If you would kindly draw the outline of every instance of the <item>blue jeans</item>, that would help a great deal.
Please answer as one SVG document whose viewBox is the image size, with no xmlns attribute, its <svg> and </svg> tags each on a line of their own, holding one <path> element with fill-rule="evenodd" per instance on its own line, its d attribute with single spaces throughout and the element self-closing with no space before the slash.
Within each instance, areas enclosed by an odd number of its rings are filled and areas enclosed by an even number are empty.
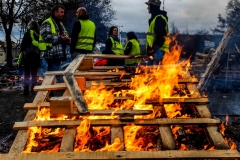
<svg viewBox="0 0 240 160">
<path fill-rule="evenodd" d="M 154 50 L 153 54 L 152 57 L 153 55 L 153 60 L 148 59 L 150 60 L 148 60 L 148 65 L 159 65 L 159 63 L 163 60 L 164 52 L 164 51 L 159 50 L 159 47 L 155 47 Z"/>
<path fill-rule="evenodd" d="M 61 71 L 61 60 L 57 59 L 45 59 L 48 65 L 48 67 L 47 71 Z M 58 83 L 62 83 L 63 81 L 62 76 L 56 76 L 56 82 Z"/>
</svg>

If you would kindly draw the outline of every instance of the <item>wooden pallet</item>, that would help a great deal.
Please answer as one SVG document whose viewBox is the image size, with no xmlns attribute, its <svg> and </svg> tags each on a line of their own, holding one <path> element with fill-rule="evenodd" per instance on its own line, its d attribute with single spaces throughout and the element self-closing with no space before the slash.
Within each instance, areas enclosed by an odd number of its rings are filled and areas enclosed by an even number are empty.
<svg viewBox="0 0 240 160">
<path fill-rule="evenodd" d="M 62 159 L 75 160 L 105 160 L 114 159 L 112 160 L 123 159 L 133 160 L 142 159 L 186 159 L 191 158 L 212 159 L 214 158 L 227 160 L 240 158 L 240 154 L 235 150 L 230 150 L 223 137 L 218 130 L 218 126 L 222 123 L 217 119 L 212 119 L 211 114 L 206 105 L 209 102 L 207 97 L 202 97 L 199 92 L 196 86 L 197 79 L 191 77 L 187 71 L 186 79 L 182 79 L 181 83 L 185 84 L 191 93 L 195 93 L 193 98 L 169 98 L 163 99 L 162 105 L 158 102 L 154 102 L 156 108 L 163 108 L 163 104 L 170 103 L 188 103 L 195 104 L 200 118 L 190 118 L 186 119 L 178 118 L 173 119 L 167 118 L 160 118 L 145 120 L 135 120 L 133 119 L 127 120 L 123 118 L 127 116 L 131 118 L 134 115 L 151 113 L 148 111 L 131 111 L 127 110 L 115 112 L 124 119 L 106 120 L 91 120 L 91 126 L 111 126 L 111 143 L 115 138 L 119 138 L 123 143 L 124 139 L 123 127 L 127 124 L 152 125 L 158 125 L 164 150 L 160 151 L 142 151 L 134 152 L 126 151 L 122 148 L 116 152 L 80 152 L 82 153 L 73 152 L 76 133 L 76 127 L 80 124 L 82 120 L 52 121 L 31 121 L 35 118 L 37 111 L 37 106 L 50 107 L 50 103 L 45 101 L 47 100 L 49 91 L 54 90 L 65 90 L 62 96 L 72 96 L 74 100 L 76 107 L 81 114 L 86 113 L 91 114 L 108 115 L 113 111 L 92 111 L 87 109 L 87 105 L 82 95 L 81 89 L 86 89 L 90 86 L 85 78 L 92 75 L 101 74 L 105 80 L 111 76 L 116 77 L 121 76 L 120 74 L 116 75 L 102 72 L 116 67 L 93 67 L 93 62 L 91 56 L 80 55 L 72 62 L 64 72 L 56 72 L 47 74 L 41 86 L 34 87 L 38 92 L 32 103 L 26 103 L 23 108 L 29 110 L 23 122 L 16 122 L 13 128 L 19 131 L 8 154 L 0 154 L 0 159 L 9 160 L 43 160 L 47 159 L 56 160 Z M 205 125 L 209 135 L 215 147 L 215 150 L 202 150 L 182 151 L 176 150 L 176 146 L 171 132 L 170 125 L 185 125 L 188 124 L 200 124 Z M 27 128 L 32 126 L 53 127 L 64 127 L 65 129 L 59 153 L 34 153 L 26 154 L 20 153 L 24 150 L 28 137 Z M 54 83 L 55 75 L 63 75 L 65 83 L 63 84 L 58 84 Z M 79 87 L 76 79 L 79 77 L 79 71 L 81 73 L 83 85 Z M 83 71 L 87 69 L 94 70 L 94 74 Z M 117 85 L 110 81 L 107 81 L 108 85 L 109 86 Z M 98 69 L 102 71 L 100 73 L 96 72 Z M 118 84 L 125 83 L 127 82 L 118 82 Z"/>
</svg>

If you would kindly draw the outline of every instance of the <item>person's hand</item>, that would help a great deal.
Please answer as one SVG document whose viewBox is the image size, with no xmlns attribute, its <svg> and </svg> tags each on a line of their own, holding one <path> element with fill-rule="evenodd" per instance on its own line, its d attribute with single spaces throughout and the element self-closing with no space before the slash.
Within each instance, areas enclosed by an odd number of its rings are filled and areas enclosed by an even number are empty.
<svg viewBox="0 0 240 160">
<path fill-rule="evenodd" d="M 70 43 L 71 42 L 71 38 L 66 35 L 61 35 L 61 39 L 66 43 Z"/>
<path fill-rule="evenodd" d="M 147 54 L 150 55 L 154 52 L 154 48 L 150 47 L 148 47 L 147 50 Z"/>
</svg>

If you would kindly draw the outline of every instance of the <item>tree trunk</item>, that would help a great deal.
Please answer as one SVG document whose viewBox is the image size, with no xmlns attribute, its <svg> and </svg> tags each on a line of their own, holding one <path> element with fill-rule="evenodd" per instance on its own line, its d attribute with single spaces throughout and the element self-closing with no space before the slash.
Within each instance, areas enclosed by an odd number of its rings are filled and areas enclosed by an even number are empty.
<svg viewBox="0 0 240 160">
<path fill-rule="evenodd" d="M 6 32 L 6 36 L 7 50 L 7 63 L 8 67 L 12 68 L 13 67 L 12 60 L 13 59 L 12 54 L 12 46 L 11 35 L 11 31 L 7 30 Z"/>
</svg>

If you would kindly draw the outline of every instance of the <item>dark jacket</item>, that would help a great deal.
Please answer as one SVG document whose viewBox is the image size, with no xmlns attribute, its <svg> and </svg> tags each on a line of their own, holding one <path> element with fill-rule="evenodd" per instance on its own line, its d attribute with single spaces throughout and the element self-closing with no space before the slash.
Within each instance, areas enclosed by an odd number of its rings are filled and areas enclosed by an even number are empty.
<svg viewBox="0 0 240 160">
<path fill-rule="evenodd" d="M 156 37 L 155 41 L 153 45 L 153 47 L 157 47 L 156 46 L 160 48 L 164 43 L 165 41 L 164 37 L 167 35 L 166 29 L 165 28 L 166 24 L 165 20 L 161 17 L 157 17 L 155 24 L 155 28 L 154 31 L 156 35 Z M 159 7 L 152 5 L 150 7 L 151 18 L 149 20 L 149 26 L 150 24 L 157 15 L 163 15 L 168 21 L 167 12 L 159 9 Z"/>
<path fill-rule="evenodd" d="M 81 15 L 83 16 L 79 16 L 77 21 L 74 23 L 71 35 L 71 44 L 70 53 L 76 52 L 83 53 L 90 53 L 93 51 L 82 49 L 77 49 L 75 48 L 78 40 L 78 36 L 81 30 L 81 22 L 80 24 L 78 20 L 89 20 L 89 16 L 87 15 Z M 96 43 L 96 32 L 95 30 L 94 43 L 94 47 Z"/>
<path fill-rule="evenodd" d="M 124 59 L 107 59 L 107 66 L 120 66 L 124 65 L 125 62 Z M 108 38 L 105 43 L 105 50 L 101 53 L 106 54 L 116 54 L 111 50 L 112 48 L 112 42 L 110 38 Z M 114 36 L 111 36 L 114 40 L 120 42 L 119 38 Z"/>
<path fill-rule="evenodd" d="M 26 50 L 29 50 L 30 47 L 32 47 L 32 40 L 30 34 L 30 33 L 28 30 L 24 35 L 21 45 L 21 52 L 25 53 L 24 54 L 21 64 L 23 64 L 25 66 L 39 67 L 40 63 L 40 53 L 37 47 L 33 50 L 36 52 L 32 53 L 26 54 L 27 53 Z M 36 34 L 34 34 L 34 38 L 37 42 L 39 40 L 39 36 Z M 33 51 L 32 48 L 31 51 Z"/>
<path fill-rule="evenodd" d="M 124 49 L 124 54 L 127 55 L 129 55 L 132 50 L 132 42 L 129 41 L 127 44 L 125 51 Z"/>
</svg>

